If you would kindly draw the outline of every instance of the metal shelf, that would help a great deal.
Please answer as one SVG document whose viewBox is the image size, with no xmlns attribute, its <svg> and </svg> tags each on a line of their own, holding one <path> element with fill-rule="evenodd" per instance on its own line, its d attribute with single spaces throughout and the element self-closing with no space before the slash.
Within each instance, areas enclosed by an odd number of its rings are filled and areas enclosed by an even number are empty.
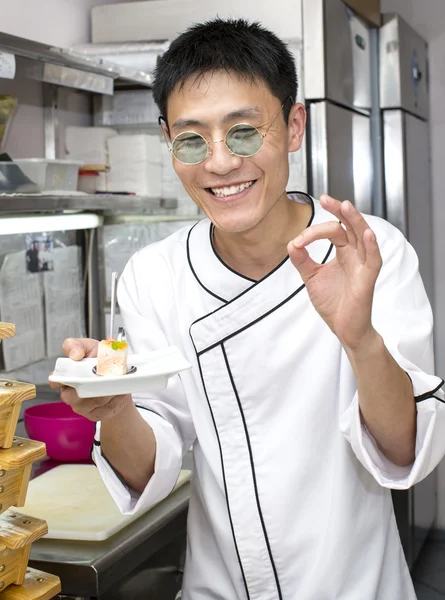
<svg viewBox="0 0 445 600">
<path fill-rule="evenodd" d="M 154 198 L 128 195 L 102 194 L 88 195 L 62 196 L 50 195 L 46 196 L 40 195 L 0 195 L 0 217 L 20 213 L 35 213 L 73 211 L 86 211 L 101 212 L 105 215 L 109 214 L 165 215 L 175 216 L 176 201 L 164 201 L 159 198 Z"/>
<path fill-rule="evenodd" d="M 22 58 L 46 64 L 47 69 L 29 69 L 29 76 L 45 82 L 103 94 L 113 94 L 114 83 L 124 83 L 151 88 L 152 80 L 152 74 L 132 70 L 96 57 L 88 57 L 70 50 L 51 46 L 38 42 L 5 33 L 0 32 L 0 50 Z"/>
</svg>

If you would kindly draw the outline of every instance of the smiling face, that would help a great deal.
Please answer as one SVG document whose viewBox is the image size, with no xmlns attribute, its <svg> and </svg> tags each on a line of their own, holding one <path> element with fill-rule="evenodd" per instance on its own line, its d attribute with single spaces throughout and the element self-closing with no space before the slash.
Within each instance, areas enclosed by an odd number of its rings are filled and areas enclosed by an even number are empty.
<svg viewBox="0 0 445 600">
<path fill-rule="evenodd" d="M 262 134 L 267 132 L 260 150 L 253 156 L 244 158 L 231 154 L 224 142 L 210 143 L 210 151 L 205 160 L 196 165 L 186 165 L 173 158 L 173 167 L 189 195 L 219 230 L 232 233 L 241 233 L 253 230 L 267 218 L 273 218 L 274 208 L 287 200 L 285 192 L 289 174 L 288 152 L 300 150 L 306 118 L 304 107 L 297 104 L 292 109 L 287 126 L 280 111 L 281 101 L 273 95 L 262 81 L 250 82 L 224 72 L 217 72 L 187 81 L 182 89 L 177 89 L 169 96 L 167 115 L 172 140 L 183 131 L 195 131 L 208 140 L 224 140 L 229 128 L 239 123 L 247 123 L 258 128 Z"/>
</svg>

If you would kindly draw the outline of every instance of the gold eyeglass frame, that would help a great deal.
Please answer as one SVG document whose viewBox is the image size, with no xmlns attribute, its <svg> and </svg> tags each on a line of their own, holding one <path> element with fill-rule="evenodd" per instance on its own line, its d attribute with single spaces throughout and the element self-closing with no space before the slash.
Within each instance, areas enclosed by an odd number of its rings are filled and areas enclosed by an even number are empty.
<svg viewBox="0 0 445 600">
<path fill-rule="evenodd" d="M 224 139 L 218 140 L 207 140 L 203 135 L 191 130 L 187 130 L 179 133 L 171 142 L 167 136 L 164 128 L 161 122 L 164 122 L 168 128 L 166 121 L 161 115 L 158 119 L 158 123 L 162 131 L 169 151 L 172 156 L 182 164 L 192 166 L 202 163 L 209 156 L 210 150 L 210 144 L 212 144 L 224 142 L 227 149 L 231 155 L 237 156 L 243 158 L 248 158 L 258 153 L 262 146 L 267 134 L 288 100 L 292 100 L 292 104 L 294 103 L 292 98 L 288 97 L 283 103 L 278 111 L 274 116 L 271 121 L 257 127 L 243 122 L 232 125 L 226 132 Z M 248 126 L 256 130 L 262 139 L 261 144 L 258 150 L 248 155 L 241 155 L 234 152 L 227 146 L 227 137 L 234 128 L 243 125 Z M 195 135 L 203 139 L 207 147 L 207 151 L 204 157 L 199 161 L 192 163 L 184 162 L 175 156 L 173 150 L 173 146 L 176 140 L 179 136 L 187 133 Z M 268 127 L 265 133 L 261 133 L 260 129 L 268 125 Z"/>
</svg>

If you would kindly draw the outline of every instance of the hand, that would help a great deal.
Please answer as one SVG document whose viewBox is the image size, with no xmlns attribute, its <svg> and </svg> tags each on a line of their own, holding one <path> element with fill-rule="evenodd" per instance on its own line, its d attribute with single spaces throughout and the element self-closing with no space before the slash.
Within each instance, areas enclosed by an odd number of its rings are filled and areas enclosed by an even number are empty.
<svg viewBox="0 0 445 600">
<path fill-rule="evenodd" d="M 382 265 L 382 260 L 375 235 L 362 216 L 349 201 L 340 202 L 324 194 L 320 199 L 323 208 L 335 216 L 343 225 L 335 221 L 315 225 L 308 228 L 288 245 L 288 251 L 292 262 L 299 272 L 304 282 L 312 304 L 346 349 L 355 350 L 367 341 L 373 339 L 376 334 L 371 322 L 372 301 L 376 281 Z M 309 244 L 320 239 L 328 239 L 336 246 L 336 257 L 324 265 L 318 264 L 311 259 L 306 249 Z"/>
<path fill-rule="evenodd" d="M 84 358 L 93 358 L 97 356 L 99 341 L 89 338 L 67 338 L 63 343 L 62 348 L 68 357 L 74 360 L 81 360 Z"/>
<path fill-rule="evenodd" d="M 131 395 L 123 395 L 92 398 L 79 398 L 75 389 L 58 383 L 50 382 L 50 387 L 60 389 L 60 396 L 62 401 L 71 406 L 74 412 L 96 422 L 105 420 L 116 416 L 132 403 Z M 86 357 L 96 357 L 99 341 L 87 338 L 68 338 L 64 342 L 62 347 L 66 355 L 74 360 L 81 360 Z"/>
</svg>

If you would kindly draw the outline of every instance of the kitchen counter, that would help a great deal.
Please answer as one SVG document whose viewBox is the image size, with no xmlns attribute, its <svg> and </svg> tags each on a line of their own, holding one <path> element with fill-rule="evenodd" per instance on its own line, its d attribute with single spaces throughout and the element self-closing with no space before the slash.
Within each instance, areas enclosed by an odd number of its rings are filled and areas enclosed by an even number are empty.
<svg viewBox="0 0 445 600">
<path fill-rule="evenodd" d="M 129 574 L 179 537 L 185 537 L 190 484 L 186 483 L 162 502 L 107 540 L 100 542 L 89 542 L 42 539 L 33 544 L 29 563 L 32 567 L 58 575 L 62 582 L 62 594 L 92 598 L 98 598 L 112 588 L 127 578 Z"/>
</svg>

